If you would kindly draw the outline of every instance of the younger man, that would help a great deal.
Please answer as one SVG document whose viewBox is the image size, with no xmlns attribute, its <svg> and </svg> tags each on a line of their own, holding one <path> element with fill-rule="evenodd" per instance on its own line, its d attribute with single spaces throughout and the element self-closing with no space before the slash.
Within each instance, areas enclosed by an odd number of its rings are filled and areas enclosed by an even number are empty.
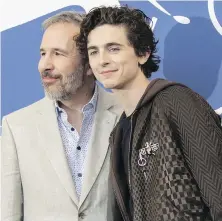
<svg viewBox="0 0 222 221">
<path fill-rule="evenodd" d="M 151 81 L 147 79 L 158 69 L 159 59 L 155 54 L 157 42 L 147 21 L 147 17 L 140 10 L 124 8 L 101 7 L 91 11 L 83 21 L 77 43 L 83 55 L 90 65 L 97 79 L 107 88 L 111 89 L 118 99 L 124 110 L 120 121 L 113 131 L 110 138 L 111 156 L 111 175 L 112 185 L 115 195 L 115 199 L 112 203 L 114 220 L 153 221 L 167 220 L 171 221 L 222 220 L 222 131 L 219 117 L 202 97 L 183 85 L 160 79 Z"/>
</svg>

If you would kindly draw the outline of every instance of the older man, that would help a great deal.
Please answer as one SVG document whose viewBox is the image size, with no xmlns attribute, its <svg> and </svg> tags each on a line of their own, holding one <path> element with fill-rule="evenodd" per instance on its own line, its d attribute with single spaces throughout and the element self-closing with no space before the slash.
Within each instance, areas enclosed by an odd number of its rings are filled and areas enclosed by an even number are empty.
<svg viewBox="0 0 222 221">
<path fill-rule="evenodd" d="M 40 48 L 40 59 L 38 67 L 47 96 L 41 100 L 29 106 L 10 114 L 3 118 L 2 147 L 2 221 L 75 221 L 83 219 L 87 221 L 103 221 L 107 219 L 106 211 L 107 203 L 109 159 L 108 141 L 109 135 L 118 119 L 120 111 L 115 104 L 111 94 L 104 91 L 96 85 L 94 77 L 82 60 L 78 52 L 74 39 L 79 34 L 80 26 L 83 16 L 74 12 L 63 12 L 46 20 L 43 24 L 44 32 Z"/>
</svg>

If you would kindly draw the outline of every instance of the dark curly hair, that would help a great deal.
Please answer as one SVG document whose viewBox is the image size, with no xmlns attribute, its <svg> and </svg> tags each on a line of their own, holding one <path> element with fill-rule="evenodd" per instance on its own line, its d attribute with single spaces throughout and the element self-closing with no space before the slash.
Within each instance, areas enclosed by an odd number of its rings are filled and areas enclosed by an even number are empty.
<svg viewBox="0 0 222 221">
<path fill-rule="evenodd" d="M 156 46 L 158 42 L 155 40 L 154 35 L 151 29 L 150 25 L 152 21 L 140 10 L 136 9 L 130 9 L 127 5 L 122 7 L 101 7 L 93 8 L 86 16 L 82 22 L 79 36 L 75 39 L 79 50 L 81 55 L 82 55 L 83 61 L 88 62 L 87 42 L 88 36 L 91 31 L 97 27 L 105 24 L 116 25 L 123 25 L 127 30 L 127 35 L 129 43 L 133 46 L 136 56 L 142 56 L 149 52 L 150 56 L 146 63 L 139 65 L 145 76 L 149 78 L 152 72 L 156 72 L 158 70 L 160 61 L 159 56 L 156 55 L 157 50 Z"/>
</svg>

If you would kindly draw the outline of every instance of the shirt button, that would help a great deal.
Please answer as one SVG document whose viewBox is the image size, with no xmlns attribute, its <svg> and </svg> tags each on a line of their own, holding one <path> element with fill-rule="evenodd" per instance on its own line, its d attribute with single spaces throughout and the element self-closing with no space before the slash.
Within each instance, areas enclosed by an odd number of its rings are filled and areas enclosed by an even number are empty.
<svg viewBox="0 0 222 221">
<path fill-rule="evenodd" d="M 80 217 L 78 218 L 84 219 L 85 215 L 85 214 L 81 212 L 81 214 L 80 212 L 78 216 Z"/>
<path fill-rule="evenodd" d="M 81 150 L 81 147 L 79 146 L 78 145 L 77 150 Z"/>
<path fill-rule="evenodd" d="M 72 127 L 71 130 L 72 131 L 76 130 Z"/>
<path fill-rule="evenodd" d="M 78 173 L 78 177 L 82 177 L 82 173 Z"/>
</svg>

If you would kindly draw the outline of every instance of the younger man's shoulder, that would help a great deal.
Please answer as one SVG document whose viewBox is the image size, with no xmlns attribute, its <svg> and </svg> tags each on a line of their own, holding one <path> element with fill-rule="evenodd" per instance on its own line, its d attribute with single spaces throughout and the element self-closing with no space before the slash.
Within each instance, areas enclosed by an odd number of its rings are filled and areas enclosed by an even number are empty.
<svg viewBox="0 0 222 221">
<path fill-rule="evenodd" d="M 180 102 L 186 102 L 184 101 L 190 102 L 188 101 L 193 102 L 197 100 L 202 100 L 200 101 L 206 102 L 206 100 L 199 94 L 194 91 L 190 88 L 184 85 L 180 84 L 174 84 L 176 85 L 172 85 L 164 89 L 164 90 L 160 92 L 159 96 L 162 98 L 165 103 Z"/>
<path fill-rule="evenodd" d="M 218 116 L 212 107 L 207 101 L 206 99 L 199 94 L 194 91 L 190 88 L 185 86 L 185 85 L 176 84 L 167 88 L 160 93 L 159 96 L 160 105 L 164 108 L 166 113 L 170 113 L 174 115 L 180 113 L 178 112 L 182 112 L 186 115 L 198 115 L 196 114 L 203 116 L 211 116 L 217 120 Z"/>
</svg>

